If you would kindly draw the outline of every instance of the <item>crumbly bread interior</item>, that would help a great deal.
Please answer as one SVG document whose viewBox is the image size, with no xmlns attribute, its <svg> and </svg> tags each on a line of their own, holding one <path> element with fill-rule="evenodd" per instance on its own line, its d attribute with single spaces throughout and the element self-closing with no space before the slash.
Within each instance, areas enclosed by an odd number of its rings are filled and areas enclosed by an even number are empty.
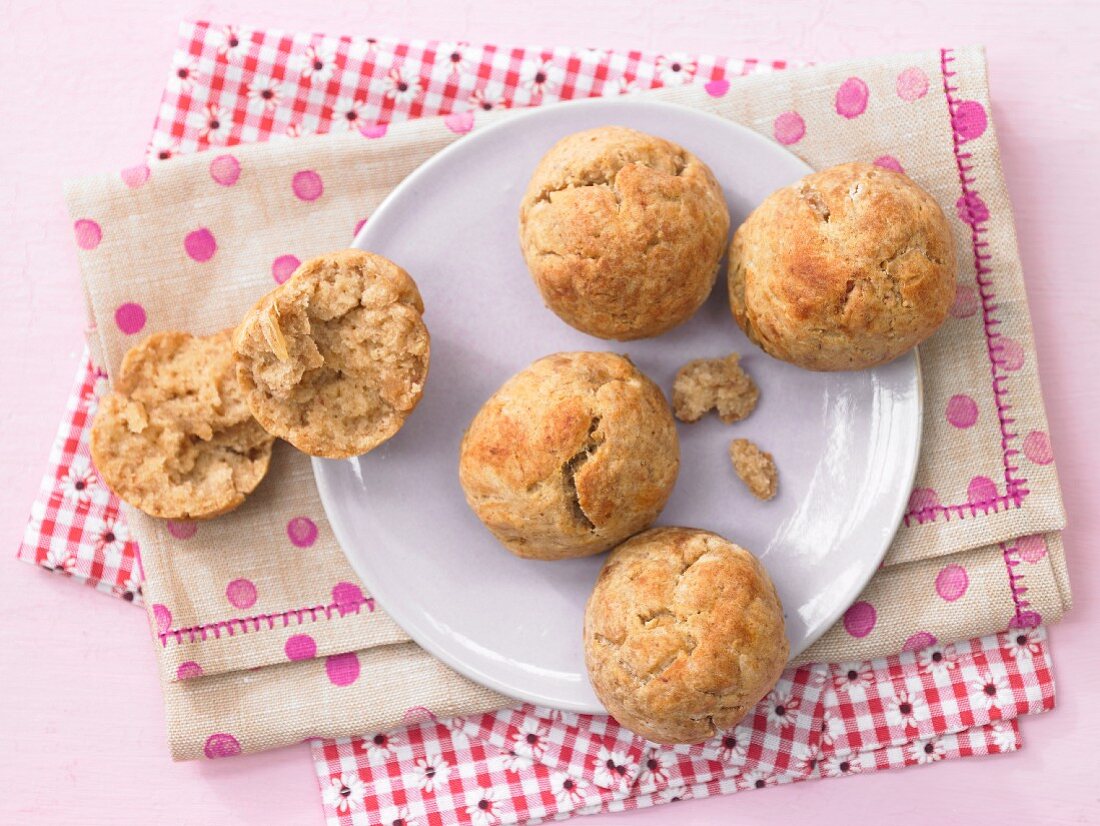
<svg viewBox="0 0 1100 826">
<path fill-rule="evenodd" d="M 180 332 L 155 333 L 125 355 L 113 392 L 101 402 L 90 437 L 93 460 L 105 483 L 126 502 L 155 517 L 182 519 L 206 519 L 236 508 L 259 483 L 267 471 L 274 440 L 251 415 L 235 379 L 230 329 L 208 337 L 196 337 Z"/>
<path fill-rule="evenodd" d="M 380 256 L 353 250 L 318 257 L 302 265 L 288 281 L 261 300 L 240 325 L 236 338 L 238 377 L 250 408 L 264 427 L 310 455 L 341 458 L 367 452 L 396 434 L 422 395 L 430 354 L 429 336 L 422 319 L 423 305 L 414 281 L 402 269 Z"/>
</svg>

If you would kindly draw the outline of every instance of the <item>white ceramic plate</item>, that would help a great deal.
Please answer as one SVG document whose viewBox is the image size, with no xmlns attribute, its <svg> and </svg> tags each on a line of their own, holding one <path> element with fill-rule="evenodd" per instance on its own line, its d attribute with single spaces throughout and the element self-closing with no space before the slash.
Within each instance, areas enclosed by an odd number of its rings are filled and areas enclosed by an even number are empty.
<svg viewBox="0 0 1100 826">
<path fill-rule="evenodd" d="M 693 109 L 645 101 L 617 100 L 560 104 L 517 116 L 464 137 L 411 174 L 372 215 L 354 245 L 390 257 L 414 275 L 423 295 L 432 342 L 432 362 L 423 400 L 395 439 L 363 457 L 347 461 L 313 460 L 321 497 L 338 540 L 358 574 L 385 610 L 424 648 L 469 678 L 511 696 L 550 707 L 583 712 L 602 712 L 584 671 L 581 634 L 583 607 L 605 556 L 552 563 L 522 560 L 503 550 L 467 507 L 456 475 L 460 437 L 479 407 L 507 378 L 541 356 L 561 350 L 608 350 L 626 353 L 669 394 L 676 369 L 689 359 L 738 352 L 762 391 L 759 407 L 745 422 L 727 426 L 712 415 L 693 425 L 679 425 L 682 459 L 679 481 L 659 522 L 715 530 L 759 555 L 774 580 L 784 605 L 792 655 L 804 649 L 842 615 L 876 569 L 899 523 L 914 477 L 921 421 L 919 368 L 915 353 L 874 371 L 827 374 L 807 372 L 770 358 L 748 342 L 730 316 L 723 276 L 707 304 L 688 323 L 656 339 L 626 343 L 606 342 L 574 331 L 544 307 L 518 249 L 518 205 L 531 172 L 541 156 L 560 136 L 609 123 L 629 126 L 676 141 L 704 159 L 724 186 L 735 227 L 765 196 L 809 171 L 803 161 L 748 129 Z M 774 454 L 780 473 L 779 496 L 765 504 L 754 499 L 735 476 L 726 452 L 733 437 L 747 437 Z"/>
</svg>

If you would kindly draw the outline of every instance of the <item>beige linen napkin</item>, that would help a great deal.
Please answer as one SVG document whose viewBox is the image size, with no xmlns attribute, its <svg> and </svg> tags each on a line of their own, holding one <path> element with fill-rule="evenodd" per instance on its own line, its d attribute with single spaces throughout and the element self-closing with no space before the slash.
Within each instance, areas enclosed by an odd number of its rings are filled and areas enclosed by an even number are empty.
<svg viewBox="0 0 1100 826">
<path fill-rule="evenodd" d="M 981 49 L 966 49 L 944 60 L 939 53 L 911 54 L 739 79 L 717 98 L 698 86 L 658 90 L 645 96 L 709 110 L 779 140 L 817 169 L 853 159 L 900 167 L 938 199 L 951 220 L 959 247 L 959 298 L 945 327 L 922 348 L 925 418 L 921 460 L 911 507 L 881 569 L 847 615 L 802 657 L 802 661 L 864 659 L 939 640 L 945 642 L 1060 618 L 1070 600 L 1060 535 L 1065 519 L 1049 444 L 1011 211 L 999 164 Z M 126 509 L 142 551 L 146 596 L 165 692 L 172 753 L 177 760 L 207 756 L 220 733 L 231 732 L 244 751 L 257 751 L 315 736 L 333 737 L 392 727 L 426 709 L 441 716 L 476 713 L 514 703 L 455 674 L 414 645 L 367 593 L 344 559 L 321 509 L 308 459 L 280 442 L 267 480 L 240 510 L 209 523 L 164 523 Z M 356 229 L 402 178 L 458 136 L 443 118 L 391 125 L 384 139 L 329 135 L 204 153 L 163 163 L 136 189 L 114 175 L 78 181 L 67 192 L 74 221 L 95 221 L 102 238 L 79 255 L 93 327 L 90 343 L 95 360 L 113 372 L 127 349 L 153 330 L 180 329 L 206 334 L 231 325 L 294 261 L 347 245 Z M 124 333 L 139 306 L 147 322 L 138 334 Z M 475 128 L 513 113 L 477 113 Z M 447 309 L 431 305 L 430 285 L 422 285 L 430 318 Z"/>
</svg>

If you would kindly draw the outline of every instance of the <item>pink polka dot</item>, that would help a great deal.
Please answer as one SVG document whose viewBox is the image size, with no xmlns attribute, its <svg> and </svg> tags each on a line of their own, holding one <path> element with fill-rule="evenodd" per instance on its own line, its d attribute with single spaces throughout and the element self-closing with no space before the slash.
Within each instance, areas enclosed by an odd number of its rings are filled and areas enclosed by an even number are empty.
<svg viewBox="0 0 1100 826">
<path fill-rule="evenodd" d="M 863 114 L 867 106 L 869 95 L 869 90 L 866 83 L 858 77 L 849 77 L 837 90 L 835 101 L 835 107 L 838 114 L 846 118 L 851 119 Z"/>
<path fill-rule="evenodd" d="M 167 523 L 167 528 L 170 534 L 177 539 L 184 540 L 191 538 L 197 533 L 198 527 L 196 523 L 190 522 L 182 522 L 170 520 Z"/>
<path fill-rule="evenodd" d="M 1050 464 L 1053 460 L 1053 454 L 1047 434 L 1040 431 L 1031 431 L 1023 440 L 1023 451 L 1026 457 L 1035 464 L 1044 465 Z"/>
<path fill-rule="evenodd" d="M 908 507 L 911 512 L 933 508 L 940 505 L 940 500 L 935 490 L 930 488 L 914 488 L 909 499 Z"/>
<path fill-rule="evenodd" d="M 353 233 L 356 237 L 365 225 L 366 225 L 368 218 L 363 218 L 356 223 Z"/>
<path fill-rule="evenodd" d="M 1000 347 L 998 356 L 1001 366 L 1010 371 L 1017 371 L 1022 367 L 1025 361 L 1025 353 L 1023 348 L 1016 340 L 1003 336 L 999 339 Z"/>
<path fill-rule="evenodd" d="M 365 600 L 364 594 L 358 585 L 350 582 L 339 582 L 332 590 L 333 601 L 341 615 L 358 610 Z"/>
<path fill-rule="evenodd" d="M 1042 535 L 1032 535 L 1018 539 L 1016 545 L 1019 555 L 1024 561 L 1030 564 L 1036 563 L 1045 557 L 1048 551 L 1047 545 Z"/>
<path fill-rule="evenodd" d="M 979 305 L 979 296 L 973 287 L 958 285 L 955 297 L 949 313 L 956 318 L 966 318 L 972 316 L 977 312 Z"/>
<path fill-rule="evenodd" d="M 776 140 L 783 145 L 791 145 L 796 143 L 805 136 L 805 123 L 800 114 L 794 111 L 789 111 L 776 116 L 773 126 L 773 133 Z"/>
<path fill-rule="evenodd" d="M 144 328 L 147 319 L 144 308 L 139 303 L 128 302 L 119 306 L 115 312 L 115 321 L 120 330 L 128 336 L 139 332 Z"/>
<path fill-rule="evenodd" d="M 988 121 L 985 109 L 978 101 L 969 100 L 962 102 L 956 107 L 952 118 L 954 127 L 959 136 L 965 140 L 971 140 L 980 137 L 987 128 Z"/>
<path fill-rule="evenodd" d="M 172 613 L 164 604 L 152 604 L 152 612 L 158 633 L 165 633 L 170 629 L 172 620 Z"/>
<path fill-rule="evenodd" d="M 188 234 L 184 240 L 184 247 L 188 256 L 197 262 L 203 263 L 213 257 L 217 249 L 217 245 L 213 235 L 207 228 L 201 228 Z"/>
<path fill-rule="evenodd" d="M 373 124 L 371 125 L 362 125 L 359 130 L 362 135 L 367 138 L 376 139 L 384 137 L 387 132 L 387 124 Z"/>
<path fill-rule="evenodd" d="M 704 87 L 709 96 L 714 97 L 721 97 L 728 93 L 730 86 L 729 80 L 724 79 L 709 81 Z"/>
<path fill-rule="evenodd" d="M 933 645 L 937 643 L 937 637 L 926 631 L 919 631 L 910 636 L 904 643 L 902 649 L 905 651 L 918 651 Z"/>
<path fill-rule="evenodd" d="M 310 635 L 304 634 L 298 634 L 290 637 L 285 644 L 285 653 L 288 659 L 295 661 L 313 658 L 316 654 L 316 644 L 314 640 Z"/>
<path fill-rule="evenodd" d="M 240 754 L 242 749 L 239 742 L 233 735 L 226 733 L 215 733 L 208 737 L 204 745 L 204 754 L 209 759 L 215 759 L 235 756 Z"/>
<path fill-rule="evenodd" d="M 953 602 L 962 597 L 968 589 L 969 579 L 965 568 L 955 563 L 944 567 L 937 576 L 935 582 L 935 588 L 940 597 L 946 601 Z"/>
<path fill-rule="evenodd" d="M 227 584 L 226 591 L 226 596 L 228 601 L 236 608 L 245 609 L 253 606 L 257 600 L 257 589 L 255 585 L 251 580 L 244 578 L 238 578 Z"/>
<path fill-rule="evenodd" d="M 929 80 L 925 72 L 917 67 L 909 67 L 898 75 L 896 83 L 896 90 L 899 97 L 908 102 L 912 102 L 924 97 L 927 93 L 929 88 Z"/>
<path fill-rule="evenodd" d="M 79 219 L 74 224 L 75 239 L 79 248 L 90 251 L 96 249 L 102 240 L 102 229 L 98 223 L 89 219 Z"/>
<path fill-rule="evenodd" d="M 874 607 L 867 601 L 855 602 L 845 613 L 843 620 L 846 631 L 852 636 L 859 638 L 867 636 L 874 628 L 877 617 L 877 613 Z"/>
<path fill-rule="evenodd" d="M 415 706 L 405 710 L 402 720 L 403 724 L 412 725 L 432 721 L 437 719 L 437 715 L 429 709 L 423 706 Z"/>
<path fill-rule="evenodd" d="M 969 505 L 988 505 L 993 503 L 997 496 L 997 492 L 996 487 L 992 480 L 984 476 L 974 476 L 969 483 L 967 493 Z"/>
<path fill-rule="evenodd" d="M 177 680 L 181 680 L 193 679 L 202 676 L 203 670 L 199 664 L 193 661 L 186 661 L 179 664 L 177 671 Z"/>
<path fill-rule="evenodd" d="M 135 189 L 140 187 L 147 182 L 151 174 L 150 166 L 144 164 L 133 166 L 121 171 L 120 175 L 125 185 L 130 188 Z"/>
<path fill-rule="evenodd" d="M 899 173 L 904 173 L 904 169 L 898 160 L 894 156 L 888 155 L 883 155 L 876 158 L 873 162 L 875 166 Z"/>
<path fill-rule="evenodd" d="M 951 397 L 948 401 L 946 407 L 946 417 L 948 422 L 955 427 L 962 429 L 968 428 L 974 425 L 978 417 L 978 408 L 976 403 L 969 395 L 959 394 Z"/>
<path fill-rule="evenodd" d="M 317 538 L 318 534 L 318 530 L 316 525 L 313 521 L 306 517 L 295 517 L 288 522 L 287 527 L 287 533 L 291 541 L 296 547 L 303 548 L 313 545 Z"/>
<path fill-rule="evenodd" d="M 963 195 L 957 200 L 955 205 L 958 216 L 962 222 L 972 226 L 978 225 L 988 220 L 990 216 L 988 208 L 982 199 L 976 193 L 968 192 Z"/>
<path fill-rule="evenodd" d="M 472 130 L 474 126 L 474 114 L 471 112 L 462 112 L 448 115 L 444 119 L 444 123 L 447 129 L 457 134 L 465 134 Z"/>
<path fill-rule="evenodd" d="M 1042 623 L 1042 616 L 1037 612 L 1029 610 L 1022 610 L 1009 621 L 1009 628 L 1034 628 L 1038 626 Z"/>
<path fill-rule="evenodd" d="M 280 284 L 284 283 L 293 273 L 297 269 L 301 262 L 296 256 L 288 254 L 277 257 L 272 264 L 272 276 L 275 281 Z"/>
<path fill-rule="evenodd" d="M 323 184 L 319 174 L 311 170 L 303 170 L 294 174 L 292 181 L 292 188 L 295 195 L 300 199 L 306 201 L 313 201 L 319 198 L 323 193 Z"/>
<path fill-rule="evenodd" d="M 355 652 L 348 652 L 327 657 L 325 665 L 327 675 L 330 682 L 335 686 L 342 687 L 354 683 L 360 675 L 360 662 Z"/>
<path fill-rule="evenodd" d="M 209 167 L 209 174 L 215 182 L 223 186 L 233 186 L 239 178 L 241 170 L 240 162 L 232 155 L 226 154 L 217 157 L 212 160 Z"/>
</svg>

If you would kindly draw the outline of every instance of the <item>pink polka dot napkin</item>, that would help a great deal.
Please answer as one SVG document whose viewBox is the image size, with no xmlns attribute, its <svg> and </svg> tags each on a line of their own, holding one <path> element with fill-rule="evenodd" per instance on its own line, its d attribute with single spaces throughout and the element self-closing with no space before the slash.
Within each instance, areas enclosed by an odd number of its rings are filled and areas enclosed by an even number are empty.
<svg viewBox="0 0 1100 826">
<path fill-rule="evenodd" d="M 252 31 L 187 23 L 146 164 L 72 184 L 68 196 L 92 322 L 89 369 L 81 376 L 20 556 L 147 605 L 164 684 L 172 753 L 177 759 L 216 758 L 319 737 L 314 754 L 330 816 L 370 824 L 386 808 L 407 822 L 500 822 L 643 804 L 1016 748 L 1015 717 L 1052 707 L 1053 686 L 1041 622 L 1056 622 L 1070 603 L 1061 540 L 1064 517 L 1046 427 L 1009 202 L 1000 172 L 981 50 L 944 51 L 797 70 L 708 57 L 559 49 L 544 51 Z M 645 94 L 714 112 L 754 128 L 819 167 L 857 158 L 904 170 L 938 198 L 951 218 L 960 250 L 959 290 L 950 321 L 923 349 L 925 428 L 916 490 L 883 568 L 844 617 L 802 659 L 846 664 L 793 667 L 744 728 L 697 749 L 654 749 L 604 718 L 555 716 L 544 710 L 495 711 L 511 703 L 449 671 L 409 641 L 352 574 L 322 514 L 307 459 L 280 444 L 267 481 L 241 510 L 210 523 L 163 523 L 123 507 L 103 487 L 87 457 L 87 428 L 98 396 L 126 349 L 152 330 L 178 328 L 207 333 L 235 323 L 243 310 L 308 256 L 344 245 L 395 184 L 440 148 L 515 108 L 576 97 L 648 90 Z M 140 543 L 146 581 L 141 585 L 135 545 Z"/>
</svg>

